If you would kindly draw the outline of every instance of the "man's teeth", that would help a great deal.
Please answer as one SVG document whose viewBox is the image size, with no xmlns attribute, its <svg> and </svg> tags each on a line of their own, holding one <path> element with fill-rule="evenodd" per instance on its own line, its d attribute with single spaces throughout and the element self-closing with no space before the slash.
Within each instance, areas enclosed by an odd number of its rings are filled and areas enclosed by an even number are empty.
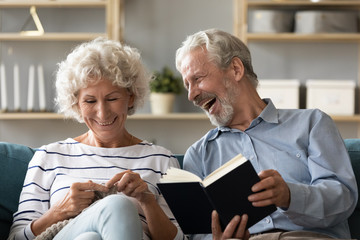
<svg viewBox="0 0 360 240">
<path fill-rule="evenodd" d="M 211 99 L 209 100 L 202 105 L 202 108 L 208 108 L 208 104 L 214 99 Z"/>
<path fill-rule="evenodd" d="M 208 111 L 213 107 L 216 100 L 216 98 L 212 98 L 214 99 L 211 99 L 207 101 L 203 104 L 202 103 L 202 108 Z"/>
</svg>

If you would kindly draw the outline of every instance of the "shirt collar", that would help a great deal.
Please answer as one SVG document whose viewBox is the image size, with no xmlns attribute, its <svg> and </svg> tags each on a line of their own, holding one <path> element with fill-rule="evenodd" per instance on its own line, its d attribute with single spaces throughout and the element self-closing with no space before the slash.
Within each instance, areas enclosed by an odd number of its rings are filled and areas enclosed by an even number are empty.
<svg viewBox="0 0 360 240">
<path fill-rule="evenodd" d="M 260 118 L 265 121 L 271 123 L 279 123 L 278 111 L 271 100 L 272 99 L 266 98 L 262 100 L 267 104 L 267 105 L 258 117 L 257 119 Z"/>
<path fill-rule="evenodd" d="M 267 104 L 266 106 L 257 118 L 254 119 L 250 125 L 249 128 L 251 128 L 255 126 L 261 122 L 262 120 L 267 122 L 270 123 L 275 123 L 275 124 L 279 122 L 278 115 L 278 111 L 271 100 L 272 99 L 266 98 L 262 100 Z M 208 136 L 207 140 L 210 141 L 215 139 L 223 132 L 241 132 L 241 131 L 237 129 L 233 129 L 226 126 L 221 126 L 223 127 L 218 127 L 211 132 Z"/>
</svg>

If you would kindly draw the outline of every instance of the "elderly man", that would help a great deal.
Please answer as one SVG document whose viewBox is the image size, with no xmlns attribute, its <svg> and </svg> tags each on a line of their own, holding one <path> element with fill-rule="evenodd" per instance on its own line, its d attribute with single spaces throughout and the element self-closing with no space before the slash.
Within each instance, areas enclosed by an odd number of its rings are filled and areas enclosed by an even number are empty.
<svg viewBox="0 0 360 240">
<path fill-rule="evenodd" d="M 211 122 L 218 127 L 211 130 L 187 150 L 184 159 L 184 168 L 203 178 L 240 152 L 249 159 L 258 173 L 261 181 L 252 187 L 254 193 L 247 198 L 253 205 L 258 207 L 273 204 L 277 205 L 277 211 L 262 220 L 250 228 L 251 239 L 326 239 L 335 238 L 350 239 L 350 234 L 347 219 L 353 211 L 357 201 L 358 192 L 353 170 L 343 140 L 331 118 L 319 109 L 277 109 L 270 99 L 261 99 L 256 90 L 258 79 L 252 68 L 250 51 L 238 38 L 220 30 L 211 29 L 196 33 L 186 39 L 176 53 L 176 67 L 182 75 L 185 87 L 188 91 L 188 99 L 205 111 Z M 216 213 L 213 216 L 213 235 L 193 235 L 192 239 L 205 239 L 248 238 L 248 233 L 240 227 L 246 222 L 246 216 L 234 219 L 222 233 Z M 236 182 L 230 188 L 237 192 Z M 239 224 L 239 229 L 233 226 Z"/>
</svg>

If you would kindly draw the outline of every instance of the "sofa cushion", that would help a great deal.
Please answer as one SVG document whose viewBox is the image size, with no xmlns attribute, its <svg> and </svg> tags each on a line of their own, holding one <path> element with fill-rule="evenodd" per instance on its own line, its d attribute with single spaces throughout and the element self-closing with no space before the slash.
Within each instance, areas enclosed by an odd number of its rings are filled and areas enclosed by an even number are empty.
<svg viewBox="0 0 360 240">
<path fill-rule="evenodd" d="M 15 211 L 17 211 L 20 192 L 21 192 L 25 176 L 28 166 L 28 164 L 33 155 L 35 151 L 33 149 L 26 146 L 15 144 L 10 143 L 0 142 L 0 191 L 1 195 L 0 200 L 0 239 L 6 239 L 8 236 L 10 227 L 12 223 L 12 216 Z"/>
<path fill-rule="evenodd" d="M 360 139 L 345 139 L 344 141 L 350 157 L 357 182 L 358 188 L 360 185 Z M 358 227 L 360 222 L 360 202 L 358 201 L 356 208 L 353 213 L 348 220 L 352 237 L 356 239 L 360 239 L 360 228 Z"/>
</svg>

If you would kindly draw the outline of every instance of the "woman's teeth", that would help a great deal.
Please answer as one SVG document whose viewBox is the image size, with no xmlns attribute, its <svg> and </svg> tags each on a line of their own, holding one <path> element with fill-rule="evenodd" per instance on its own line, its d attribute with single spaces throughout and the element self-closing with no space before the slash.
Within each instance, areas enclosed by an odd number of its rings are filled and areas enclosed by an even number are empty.
<svg viewBox="0 0 360 240">
<path fill-rule="evenodd" d="M 104 126 L 110 125 L 115 121 L 113 120 L 114 121 L 101 123 L 99 121 L 99 125 Z"/>
</svg>

